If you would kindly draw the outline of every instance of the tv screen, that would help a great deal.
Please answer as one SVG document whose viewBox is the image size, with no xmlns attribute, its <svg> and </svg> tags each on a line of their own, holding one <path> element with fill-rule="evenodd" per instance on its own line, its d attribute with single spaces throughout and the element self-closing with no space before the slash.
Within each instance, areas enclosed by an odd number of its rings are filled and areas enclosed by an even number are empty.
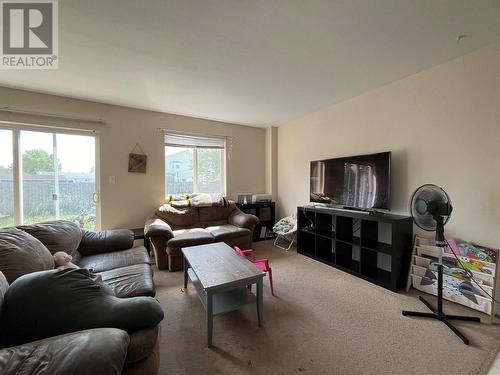
<svg viewBox="0 0 500 375">
<path fill-rule="evenodd" d="M 365 209 L 377 209 L 388 210 L 390 206 L 390 170 L 391 152 L 383 152 L 374 154 L 346 157 L 316 161 L 312 161 L 310 167 L 310 201 L 340 206 Z"/>
</svg>

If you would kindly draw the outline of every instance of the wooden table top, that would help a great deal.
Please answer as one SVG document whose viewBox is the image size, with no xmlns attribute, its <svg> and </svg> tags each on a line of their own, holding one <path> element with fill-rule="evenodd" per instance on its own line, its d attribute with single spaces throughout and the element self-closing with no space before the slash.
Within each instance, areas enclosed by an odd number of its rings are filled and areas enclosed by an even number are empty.
<svg viewBox="0 0 500 375">
<path fill-rule="evenodd" d="M 244 281 L 263 277 L 264 273 L 248 260 L 241 257 L 227 244 L 221 242 L 209 244 L 189 247 L 181 249 L 184 256 L 195 273 L 204 289 L 207 290 L 222 287 L 226 287 L 232 284 L 240 284 Z"/>
</svg>

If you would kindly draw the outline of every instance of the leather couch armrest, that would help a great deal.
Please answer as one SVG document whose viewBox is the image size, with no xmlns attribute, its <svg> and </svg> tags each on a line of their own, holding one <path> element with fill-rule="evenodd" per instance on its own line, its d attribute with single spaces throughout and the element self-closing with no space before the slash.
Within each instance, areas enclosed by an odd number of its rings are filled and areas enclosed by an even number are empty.
<svg viewBox="0 0 500 375">
<path fill-rule="evenodd" d="M 160 236 L 165 238 L 167 241 L 175 236 L 174 235 L 170 225 L 163 220 L 157 217 L 149 217 L 145 223 L 144 230 L 145 235 L 147 238 L 151 238 Z"/>
<path fill-rule="evenodd" d="M 138 362 L 143 360 L 149 356 L 157 349 L 161 328 L 159 323 L 158 325 L 154 326 L 131 332 L 128 332 L 130 340 L 127 353 L 126 363 L 131 363 Z"/>
<path fill-rule="evenodd" d="M 134 235 L 132 231 L 127 229 L 116 229 L 112 230 L 108 230 L 96 232 L 92 231 L 83 231 L 83 237 L 77 250 L 84 256 L 126 250 L 133 247 L 134 239 Z"/>
<path fill-rule="evenodd" d="M 231 214 L 228 218 L 228 223 L 234 225 L 238 227 L 245 228 L 252 230 L 259 221 L 259 220 L 256 216 L 251 214 L 247 214 L 241 211 L 240 209 L 236 208 Z"/>
<path fill-rule="evenodd" d="M 155 255 L 155 259 L 158 269 L 168 269 L 168 257 L 166 251 L 167 243 L 170 239 L 174 237 L 173 231 L 168 223 L 154 215 L 146 220 L 144 229 L 145 237 L 150 239 L 153 246 L 152 247 Z"/>
<path fill-rule="evenodd" d="M 5 295 L 2 316 L 2 332 L 4 346 L 10 346 L 85 329 L 101 327 L 112 327 L 127 331 L 134 331 L 158 325 L 164 319 L 164 312 L 158 301 L 151 297 L 140 297 L 120 298 L 110 294 L 108 290 L 85 269 L 66 269 L 35 272 L 22 276 L 14 281 L 9 287 Z"/>
</svg>

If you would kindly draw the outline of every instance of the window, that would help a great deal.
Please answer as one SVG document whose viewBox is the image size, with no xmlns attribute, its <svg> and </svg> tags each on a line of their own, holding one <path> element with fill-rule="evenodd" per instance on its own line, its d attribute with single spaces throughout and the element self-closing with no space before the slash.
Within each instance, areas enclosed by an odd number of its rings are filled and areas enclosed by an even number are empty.
<svg viewBox="0 0 500 375">
<path fill-rule="evenodd" d="M 0 227 L 35 223 L 48 220 L 63 219 L 76 222 L 86 229 L 95 229 L 97 220 L 96 161 L 95 157 L 96 147 L 96 139 L 94 135 L 56 132 L 46 130 L 34 131 L 22 128 L 13 127 L 0 129 Z"/>
<path fill-rule="evenodd" d="M 165 174 L 166 194 L 173 194 L 213 193 L 225 195 L 225 138 L 211 138 L 174 134 L 165 134 Z"/>
<path fill-rule="evenodd" d="M 13 155 L 12 144 L 13 136 L 11 130 L 0 129 L 0 227 L 13 226 L 14 224 L 14 201 L 13 196 L 14 196 L 13 173 Z"/>
</svg>

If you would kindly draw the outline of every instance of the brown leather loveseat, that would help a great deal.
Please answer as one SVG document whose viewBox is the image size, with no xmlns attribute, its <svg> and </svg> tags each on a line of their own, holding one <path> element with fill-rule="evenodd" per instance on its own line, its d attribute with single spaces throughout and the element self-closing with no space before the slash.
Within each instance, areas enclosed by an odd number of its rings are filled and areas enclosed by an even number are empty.
<svg viewBox="0 0 500 375">
<path fill-rule="evenodd" d="M 256 216 L 244 213 L 238 209 L 233 201 L 229 201 L 227 207 L 197 207 L 175 208 L 169 204 L 165 204 L 155 211 L 153 215 L 146 220 L 145 227 L 145 236 L 151 240 L 158 268 L 173 271 L 181 270 L 183 266 L 181 248 L 191 246 L 206 244 L 214 242 L 224 242 L 231 246 L 237 245 L 243 248 L 250 248 L 254 227 L 259 221 Z"/>
</svg>

